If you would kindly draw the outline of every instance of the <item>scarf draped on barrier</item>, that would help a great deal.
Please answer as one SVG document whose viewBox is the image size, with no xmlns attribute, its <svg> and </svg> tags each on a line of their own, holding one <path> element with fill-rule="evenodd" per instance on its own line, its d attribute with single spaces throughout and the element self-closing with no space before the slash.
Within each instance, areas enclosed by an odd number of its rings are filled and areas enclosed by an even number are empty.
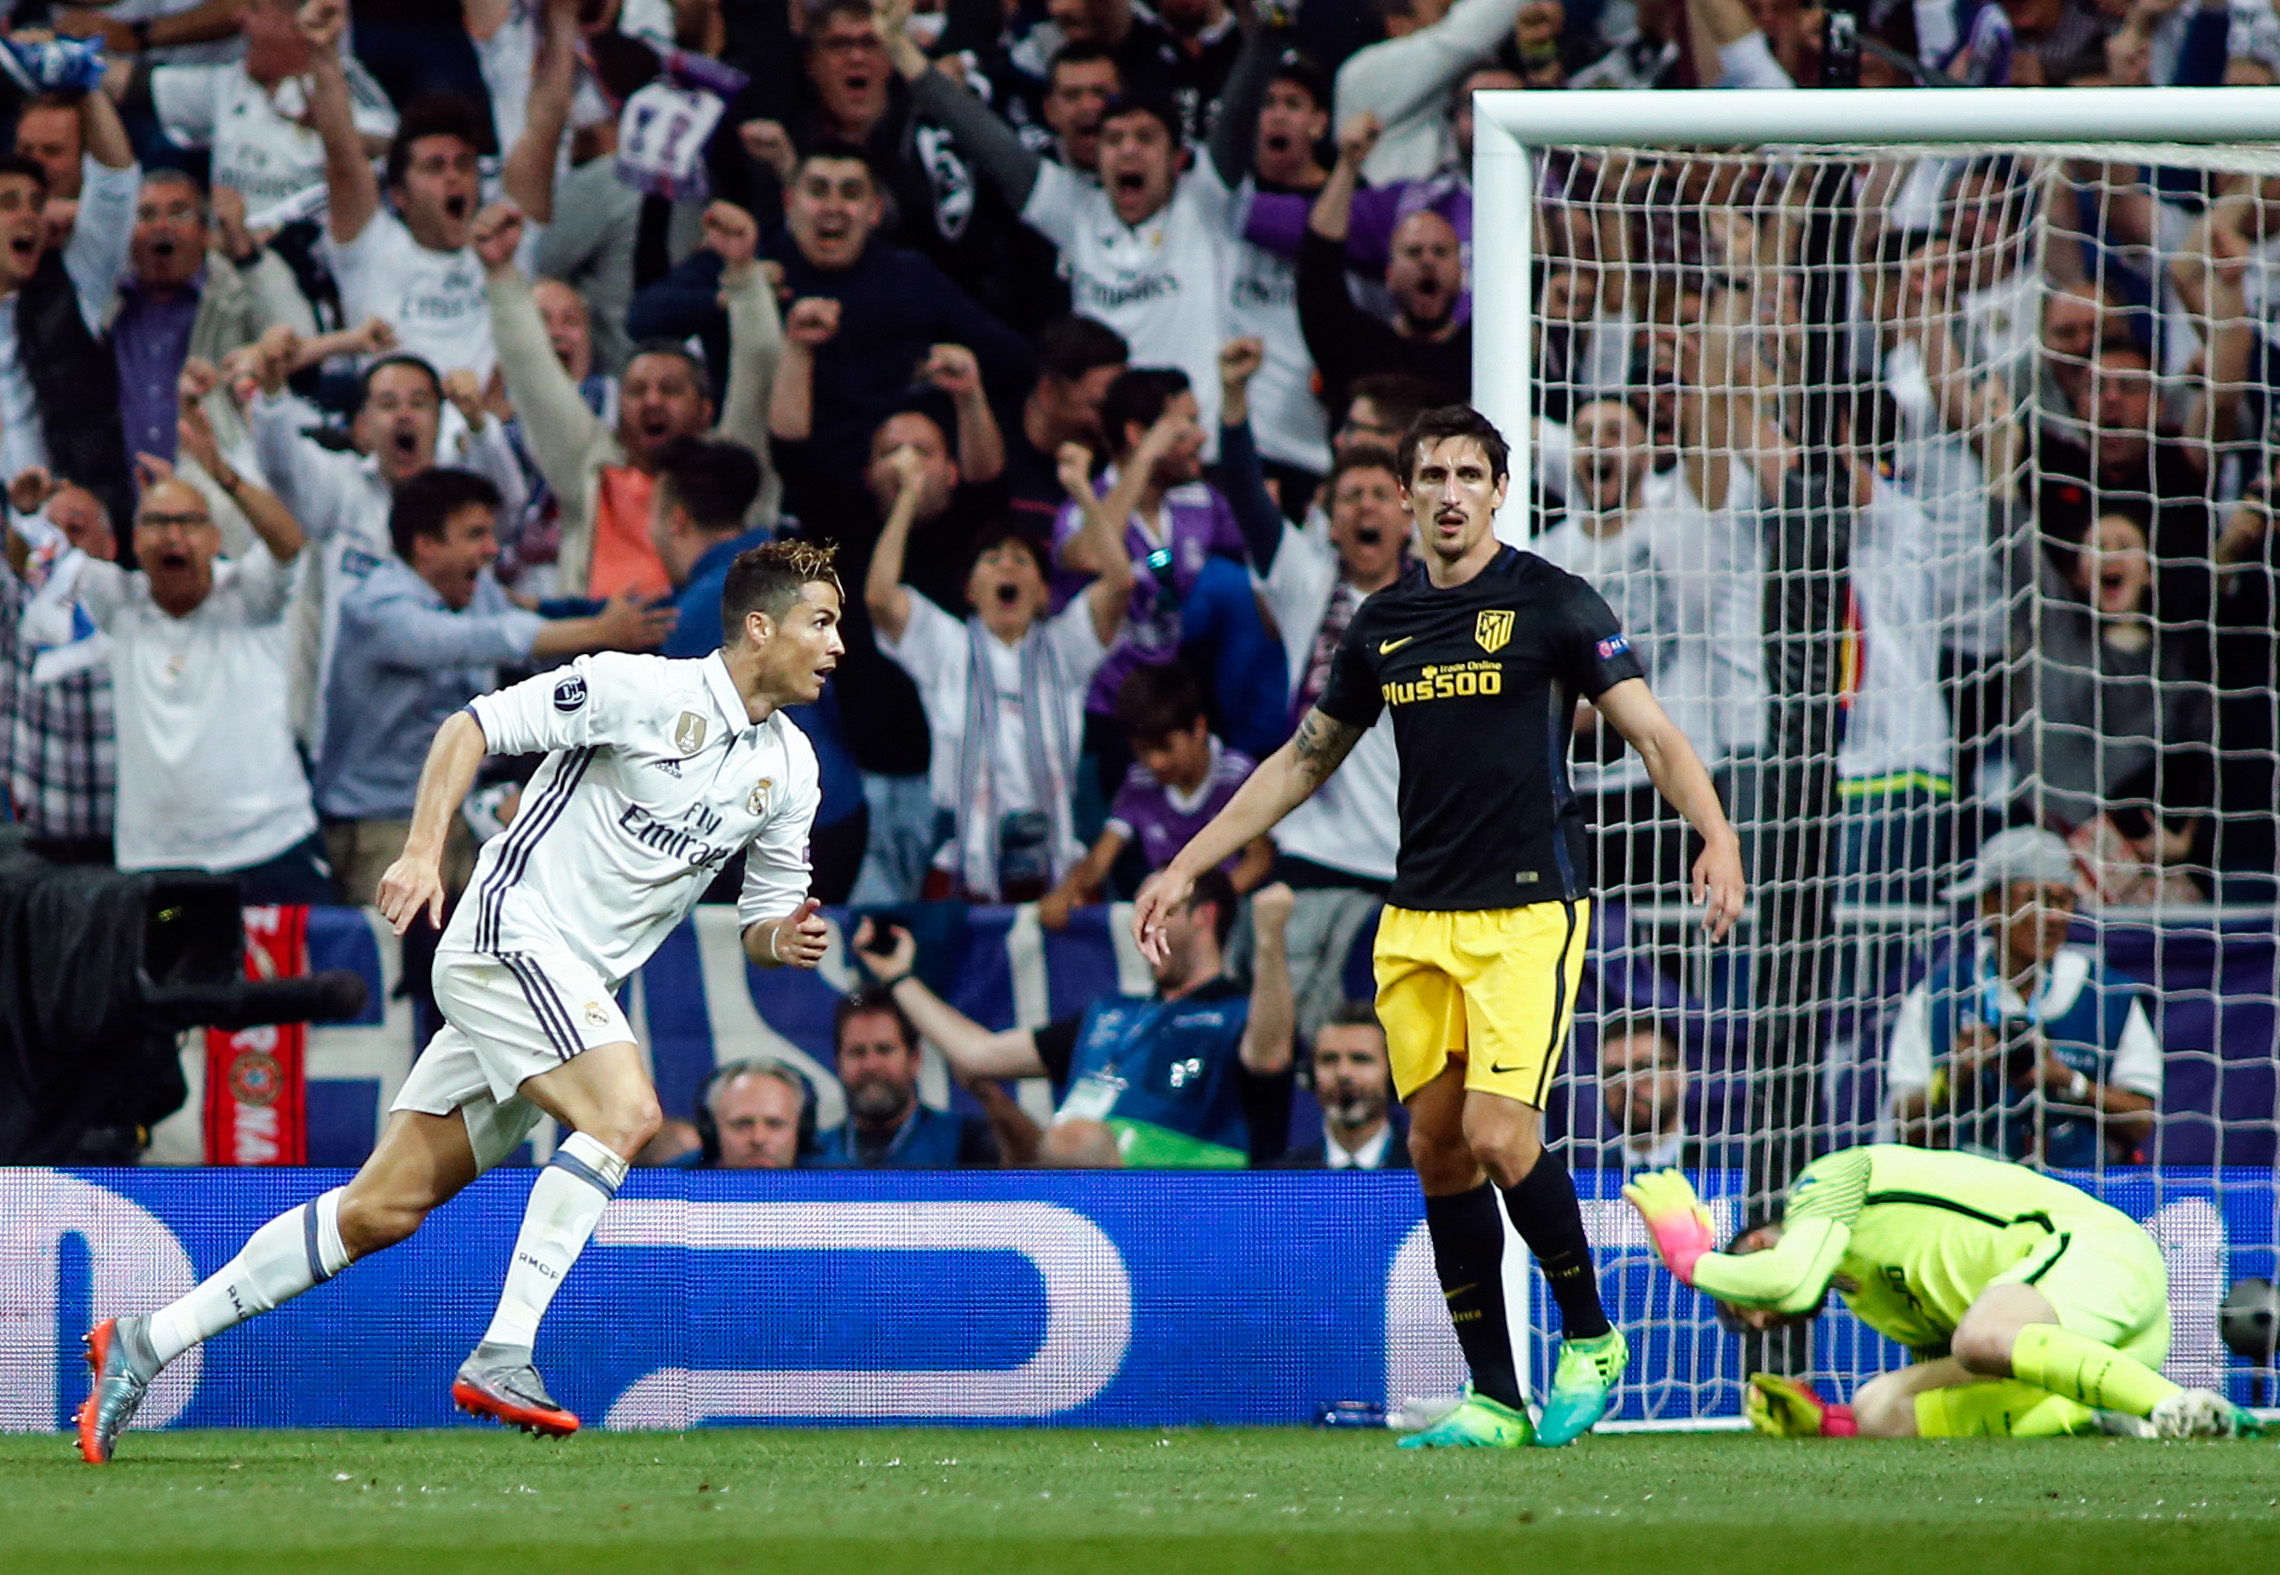
<svg viewBox="0 0 2280 1575">
<path fill-rule="evenodd" d="M 237 1030 L 205 1029 L 206 1071 L 203 1107 L 206 1164 L 294 1166 L 307 1164 L 305 1073 L 307 1024 L 258 1025 Z M 298 906 L 248 908 L 244 911 L 247 978 L 257 980 L 297 977 L 308 974 L 308 908 Z"/>
</svg>

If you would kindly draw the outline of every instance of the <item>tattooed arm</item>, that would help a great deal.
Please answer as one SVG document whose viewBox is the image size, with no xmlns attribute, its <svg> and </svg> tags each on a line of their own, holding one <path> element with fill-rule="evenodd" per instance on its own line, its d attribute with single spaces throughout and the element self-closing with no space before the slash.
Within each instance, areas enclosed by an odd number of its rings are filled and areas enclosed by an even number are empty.
<svg viewBox="0 0 2280 1575">
<path fill-rule="evenodd" d="M 1255 770 L 1225 807 L 1168 864 L 1144 885 L 1135 905 L 1134 936 L 1144 955 L 1160 961 L 1162 920 L 1185 903 L 1196 876 L 1236 854 L 1268 831 L 1314 792 L 1338 768 L 1361 735 L 1362 729 L 1332 718 L 1319 709 L 1309 709 L 1292 738 Z"/>
</svg>

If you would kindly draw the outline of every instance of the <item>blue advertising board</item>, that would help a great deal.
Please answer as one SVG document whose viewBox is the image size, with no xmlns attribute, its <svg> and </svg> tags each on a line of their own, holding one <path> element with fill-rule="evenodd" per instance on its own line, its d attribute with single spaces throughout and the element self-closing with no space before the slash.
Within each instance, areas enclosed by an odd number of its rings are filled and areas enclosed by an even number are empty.
<svg viewBox="0 0 2280 1575">
<path fill-rule="evenodd" d="M 646 1429 L 715 1424 L 912 1422 L 1129 1426 L 1303 1423 L 1332 1400 L 1398 1401 L 1454 1391 L 1464 1373 L 1438 1292 L 1413 1177 L 1354 1173 L 729 1173 L 638 1171 L 610 1209 L 540 1332 L 539 1355 L 553 1392 L 593 1424 Z M 156 1386 L 143 1422 L 186 1427 L 426 1427 L 457 1423 L 446 1393 L 451 1374 L 487 1323 L 530 1184 L 530 1172 L 499 1171 L 438 1212 L 416 1238 L 183 1357 Z M 0 1431 L 57 1428 L 84 1392 L 77 1337 L 95 1317 L 160 1306 L 224 1263 L 258 1224 L 346 1178 L 329 1171 L 68 1171 L 0 1169 Z M 1661 1273 L 1613 1175 L 1580 1175 L 1612 1314 L 1632 1333 L 1638 1354 L 1621 1394 L 1620 1419 L 1682 1422 L 1737 1414 L 1740 1350 L 1701 1298 Z M 2170 1262 L 2176 1338 L 2171 1376 L 2245 1393 L 2244 1375 L 2216 1343 L 2215 1306 L 2232 1275 L 2273 1272 L 2274 1175 L 2237 1171 L 2115 1174 L 2099 1190 L 2152 1228 Z M 1815 1363 L 1840 1387 L 1903 1359 L 1838 1313 L 1824 1318 Z M 1738 1222 L 1733 1175 L 1702 1178 L 1723 1229 Z M 1539 1332 L 1528 1355 L 1541 1385 L 1548 1345 Z"/>
</svg>

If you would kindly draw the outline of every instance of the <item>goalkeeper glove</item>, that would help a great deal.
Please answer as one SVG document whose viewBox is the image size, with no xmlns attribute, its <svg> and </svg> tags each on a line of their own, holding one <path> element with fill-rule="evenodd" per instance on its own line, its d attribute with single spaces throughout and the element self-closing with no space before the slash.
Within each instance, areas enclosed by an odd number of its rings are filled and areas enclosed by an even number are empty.
<svg viewBox="0 0 2280 1575">
<path fill-rule="evenodd" d="M 1663 1262 L 1680 1282 L 1691 1286 L 1697 1260 L 1714 1249 L 1713 1226 L 1709 1215 L 1683 1173 L 1673 1170 L 1643 1172 L 1624 1188 L 1623 1195 L 1638 1211 Z"/>
<path fill-rule="evenodd" d="M 1755 1430 L 1777 1437 L 1857 1437 L 1858 1429 L 1853 1407 L 1846 1404 L 1827 1402 L 1801 1380 L 1762 1372 L 1753 1374 L 1744 1395 L 1745 1414 Z"/>
</svg>

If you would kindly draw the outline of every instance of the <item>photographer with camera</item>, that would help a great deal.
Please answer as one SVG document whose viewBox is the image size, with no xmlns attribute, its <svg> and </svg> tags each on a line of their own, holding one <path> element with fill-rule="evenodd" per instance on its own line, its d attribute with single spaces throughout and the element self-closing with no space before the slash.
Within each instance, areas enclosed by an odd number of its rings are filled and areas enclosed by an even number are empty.
<svg viewBox="0 0 2280 1575">
<path fill-rule="evenodd" d="M 2019 826 L 1991 838 L 1981 850 L 1970 879 L 1950 891 L 1952 898 L 1976 899 L 1981 933 L 1960 946 L 1904 998 L 1888 1048 L 1887 1087 L 1903 1141 L 1921 1146 L 1964 1149 L 2032 1164 L 2081 1170 L 2130 1161 L 2150 1132 L 2163 1085 L 2162 1051 L 2135 986 L 2106 973 L 2094 949 L 2066 939 L 2075 904 L 2076 861 L 2066 843 L 2049 831 Z"/>
</svg>

